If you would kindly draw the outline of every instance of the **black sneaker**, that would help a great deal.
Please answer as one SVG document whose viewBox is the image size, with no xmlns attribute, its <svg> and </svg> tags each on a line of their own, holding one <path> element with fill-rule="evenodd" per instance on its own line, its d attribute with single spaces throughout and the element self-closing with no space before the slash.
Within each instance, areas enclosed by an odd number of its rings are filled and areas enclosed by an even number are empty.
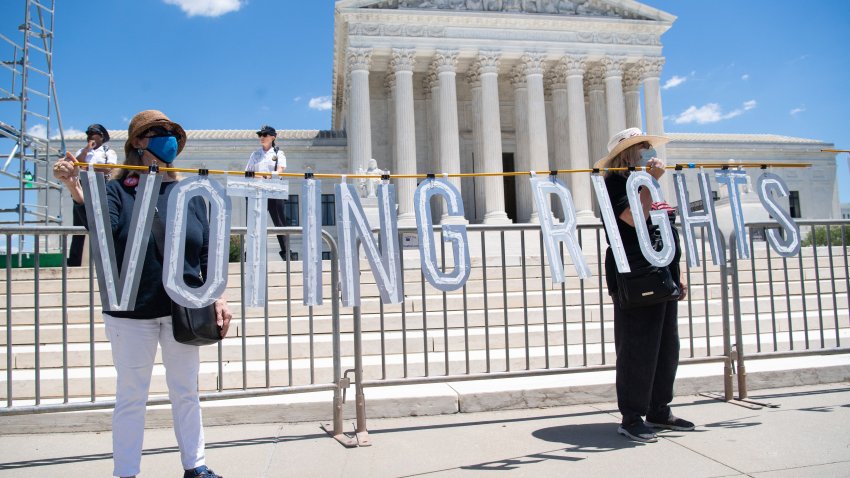
<svg viewBox="0 0 850 478">
<path fill-rule="evenodd" d="M 653 430 L 647 427 L 641 419 L 628 425 L 621 424 L 618 428 L 618 433 L 638 442 L 649 443 L 653 443 L 657 441 L 657 437 Z"/>
<path fill-rule="evenodd" d="M 648 419 L 646 420 L 645 424 L 649 427 L 661 429 L 666 429 L 678 431 L 691 431 L 695 429 L 695 425 L 692 422 L 676 417 L 671 413 L 666 420 L 652 421 Z"/>
<path fill-rule="evenodd" d="M 205 465 L 200 466 L 191 470 L 185 470 L 183 478 L 223 478 Z"/>
</svg>

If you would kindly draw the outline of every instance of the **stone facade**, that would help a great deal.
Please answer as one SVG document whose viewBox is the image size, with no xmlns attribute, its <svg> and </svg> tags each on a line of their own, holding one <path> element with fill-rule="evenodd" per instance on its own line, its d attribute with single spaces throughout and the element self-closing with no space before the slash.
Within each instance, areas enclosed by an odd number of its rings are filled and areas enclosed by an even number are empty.
<svg viewBox="0 0 850 478">
<path fill-rule="evenodd" d="M 289 172 L 354 173 L 376 158 L 380 168 L 397 174 L 492 172 L 588 168 L 607 152 L 607 138 L 624 127 L 638 127 L 652 134 L 664 134 L 660 79 L 664 65 L 661 36 L 672 26 L 675 16 L 630 0 L 337 0 L 335 10 L 332 131 L 282 131 L 277 141 L 287 154 Z M 812 162 L 812 169 L 783 169 L 781 173 L 797 196 L 797 210 L 806 218 L 839 218 L 834 154 L 819 152 L 832 146 L 820 141 L 769 135 L 724 135 L 672 134 L 673 141 L 658 152 L 671 163 L 745 161 Z M 487 177 L 454 180 L 461 190 L 469 223 L 535 222 L 537 217 L 527 181 L 522 178 Z M 181 166 L 241 170 L 258 141 L 252 131 L 189 131 L 189 143 L 180 160 Z M 579 221 L 598 221 L 589 179 L 581 175 L 563 175 L 572 191 Z M 411 205 L 416 180 L 394 180 L 398 192 L 400 225 L 413 224 Z M 675 203 L 671 179 L 662 180 L 666 198 Z M 244 208 L 235 204 L 234 225 L 244 224 Z M 332 194 L 335 180 L 326 180 L 322 192 Z M 113 142 L 120 152 L 121 132 L 115 132 Z M 290 192 L 299 194 L 299 180 L 293 180 Z M 698 194 L 695 182 L 690 182 L 691 196 Z M 434 219 L 442 217 L 437 207 Z"/>
</svg>

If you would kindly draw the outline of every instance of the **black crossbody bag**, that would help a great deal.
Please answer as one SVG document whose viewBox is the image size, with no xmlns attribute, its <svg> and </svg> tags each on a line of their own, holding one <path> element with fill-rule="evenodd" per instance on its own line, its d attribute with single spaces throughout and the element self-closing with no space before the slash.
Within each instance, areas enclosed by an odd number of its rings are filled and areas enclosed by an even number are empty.
<svg viewBox="0 0 850 478">
<path fill-rule="evenodd" d="M 199 346 L 213 344 L 221 341 L 221 328 L 217 323 L 217 316 L 214 303 L 198 309 L 185 307 L 171 301 L 171 310 L 173 334 L 176 341 L 185 344 Z M 151 228 L 160 258 L 164 263 L 165 223 L 158 213 L 159 203 L 155 211 Z"/>
<path fill-rule="evenodd" d="M 679 286 L 673 279 L 668 266 L 658 267 L 650 264 L 641 256 L 639 260 L 629 261 L 631 272 L 625 273 L 617 272 L 616 276 L 618 301 L 622 309 L 628 309 L 647 306 L 678 299 L 681 294 Z"/>
</svg>

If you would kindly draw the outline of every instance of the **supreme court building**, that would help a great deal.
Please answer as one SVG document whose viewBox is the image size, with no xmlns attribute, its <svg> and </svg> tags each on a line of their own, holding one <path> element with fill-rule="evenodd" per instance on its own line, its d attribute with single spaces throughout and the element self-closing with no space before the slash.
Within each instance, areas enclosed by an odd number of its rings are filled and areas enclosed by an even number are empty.
<svg viewBox="0 0 850 478">
<path fill-rule="evenodd" d="M 289 172 L 357 173 L 374 157 L 380 168 L 393 174 L 494 172 L 588 168 L 606 153 L 609 136 L 628 127 L 638 127 L 650 134 L 664 134 L 661 76 L 664 70 L 662 35 L 674 25 L 675 16 L 632 0 L 337 0 L 335 7 L 332 129 L 328 131 L 280 131 L 277 143 L 286 151 Z M 838 218 L 839 214 L 834 154 L 819 151 L 833 146 L 823 141 L 765 134 L 672 134 L 672 141 L 660 152 L 670 164 L 706 161 L 811 162 L 814 167 L 779 171 L 793 193 L 788 203 L 793 216 L 811 218 Z M 468 223 L 498 224 L 536 221 L 537 215 L 526 176 L 451 179 L 461 189 Z M 188 129 L 189 141 L 181 159 L 181 166 L 241 170 L 257 143 L 254 131 L 234 130 L 201 131 Z M 571 190 L 580 222 L 597 221 L 590 179 L 586 173 L 560 176 Z M 395 179 L 400 225 L 413 225 L 414 179 Z M 333 214 L 333 180 L 324 180 L 323 212 Z M 727 193 L 711 179 L 721 222 Z M 292 180 L 290 189 L 297 226 L 299 180 Z M 666 199 L 675 204 L 670 173 L 662 179 Z M 234 225 L 244 224 L 244 205 L 234 203 Z M 744 205 L 757 203 L 755 193 L 744 187 Z M 762 216 L 747 216 L 748 221 L 768 218 L 759 206 L 751 208 Z M 691 197 L 699 195 L 695 179 L 690 176 Z M 127 135 L 116 130 L 115 145 Z M 323 218 L 324 225 L 333 229 L 333 218 Z M 753 180 L 760 171 L 747 170 Z"/>
</svg>

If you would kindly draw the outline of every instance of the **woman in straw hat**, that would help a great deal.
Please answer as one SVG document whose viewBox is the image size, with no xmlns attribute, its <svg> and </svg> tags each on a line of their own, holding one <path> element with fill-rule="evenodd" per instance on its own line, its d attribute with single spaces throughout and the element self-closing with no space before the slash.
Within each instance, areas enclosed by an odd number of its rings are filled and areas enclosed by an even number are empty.
<svg viewBox="0 0 850 478">
<path fill-rule="evenodd" d="M 161 348 L 173 418 L 175 433 L 180 451 L 185 477 L 221 478 L 205 465 L 204 438 L 198 389 L 199 347 L 175 342 L 171 321 L 171 301 L 163 286 L 163 259 L 152 233 L 149 239 L 134 309 L 130 311 L 104 313 L 103 317 L 117 373 L 115 410 L 113 416 L 113 442 L 114 476 L 131 477 L 139 474 L 144 430 L 145 409 L 158 343 Z M 159 163 L 170 164 L 185 147 L 186 134 L 182 127 L 159 111 L 147 110 L 137 114 L 129 124 L 124 164 L 149 166 Z M 106 189 L 117 263 L 122 265 L 135 201 L 136 186 L 139 182 L 137 173 L 123 169 L 107 184 Z M 187 212 L 184 279 L 189 286 L 200 287 L 206 269 L 209 229 L 206 206 L 200 197 L 191 199 Z M 75 213 L 85 215 L 84 198 L 73 156 L 69 154 L 54 165 L 54 176 L 66 185 L 73 197 Z M 226 335 L 231 317 L 231 313 L 225 300 L 217 299 L 215 306 L 222 337 Z M 178 180 L 174 172 L 160 172 L 163 177 L 158 204 L 167 204 L 168 195 Z M 157 206 L 157 214 L 164 213 L 163 221 L 167 221 L 170 214 L 166 206 Z"/>
<path fill-rule="evenodd" d="M 614 302 L 615 343 L 617 356 L 616 369 L 616 385 L 619 409 L 623 418 L 617 432 L 640 442 L 656 442 L 657 438 L 653 429 L 692 430 L 695 424 L 672 415 L 669 405 L 673 398 L 673 389 L 679 357 L 679 343 L 677 317 L 677 304 L 675 300 L 646 306 L 623 309 L 618 301 L 616 275 L 617 271 L 610 240 L 605 262 L 607 285 Z M 597 162 L 594 167 L 605 171 L 605 182 L 622 242 L 632 269 L 646 262 L 641 252 L 626 189 L 629 170 L 610 171 L 606 168 L 647 167 L 647 172 L 658 181 L 665 172 L 665 164 L 656 154 L 655 147 L 669 142 L 667 137 L 646 135 L 637 128 L 629 128 L 614 135 L 608 143 L 609 154 Z M 643 188 L 639 192 L 643 216 L 653 238 L 658 229 L 649 220 L 649 212 L 653 209 L 667 210 L 672 224 L 675 212 L 667 203 L 653 203 L 649 189 Z M 681 254 L 677 232 L 673 227 L 676 250 L 673 260 L 669 266 L 672 278 L 679 278 L 680 301 L 686 296 L 687 286 L 681 275 L 678 264 Z"/>
</svg>

